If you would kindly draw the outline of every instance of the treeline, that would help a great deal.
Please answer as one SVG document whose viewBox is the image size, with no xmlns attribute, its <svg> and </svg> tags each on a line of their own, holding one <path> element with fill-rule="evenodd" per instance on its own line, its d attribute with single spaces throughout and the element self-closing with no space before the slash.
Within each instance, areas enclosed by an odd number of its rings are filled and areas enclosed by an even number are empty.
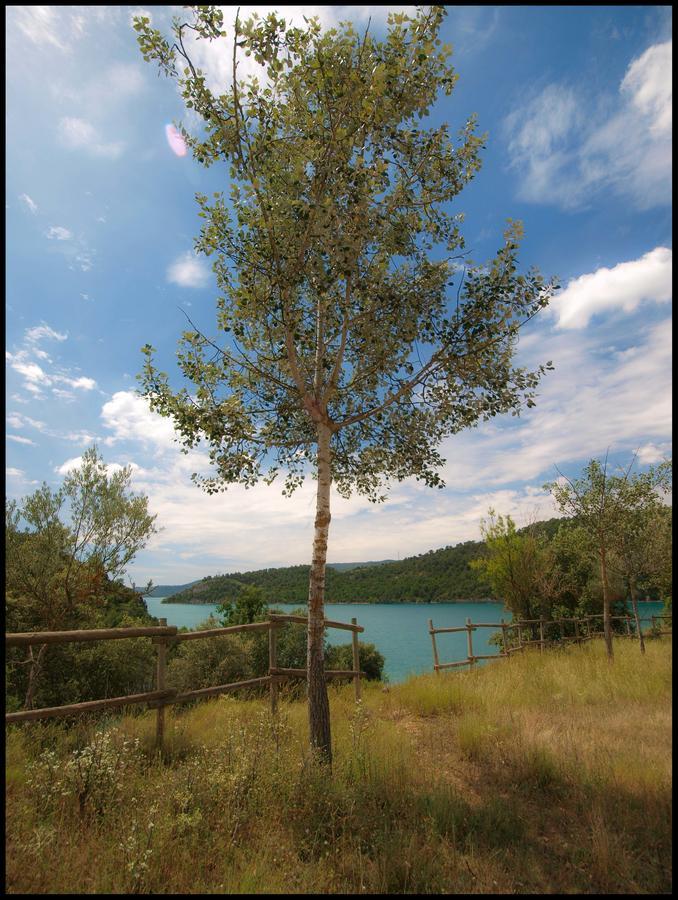
<svg viewBox="0 0 678 900">
<path fill-rule="evenodd" d="M 463 543 L 400 560 L 352 568 L 342 572 L 328 566 L 326 572 L 326 602 L 442 602 L 460 600 L 494 600 L 489 581 L 471 568 L 470 563 L 485 553 L 484 542 L 468 541 Z M 246 585 L 260 587 L 268 603 L 305 603 L 308 595 L 309 565 L 283 567 L 217 576 L 209 576 L 164 600 L 165 603 L 219 603 L 235 598 Z M 546 528 L 549 523 L 540 523 Z"/>
</svg>

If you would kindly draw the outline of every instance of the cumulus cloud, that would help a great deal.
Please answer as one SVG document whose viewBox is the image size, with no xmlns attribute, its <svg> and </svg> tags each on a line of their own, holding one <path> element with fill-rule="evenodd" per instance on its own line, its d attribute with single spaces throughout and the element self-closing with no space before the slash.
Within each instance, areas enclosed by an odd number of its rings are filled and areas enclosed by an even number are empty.
<svg viewBox="0 0 678 900">
<path fill-rule="evenodd" d="M 191 250 L 179 256 L 168 268 L 167 273 L 167 280 L 171 283 L 184 287 L 197 288 L 202 288 L 208 283 L 210 275 L 209 269 L 204 261 L 196 256 Z"/>
<path fill-rule="evenodd" d="M 17 435 L 11 435 L 9 434 L 5 436 L 7 439 L 16 443 L 35 446 L 35 442 L 32 440 L 23 436 Z"/>
<path fill-rule="evenodd" d="M 619 308 L 627 313 L 632 312 L 644 301 L 663 303 L 670 301 L 672 296 L 672 250 L 664 247 L 657 247 L 639 259 L 621 263 L 611 268 L 603 267 L 593 272 L 571 280 L 565 289 L 552 300 L 549 310 L 558 317 L 558 328 L 581 328 L 586 326 L 594 315 Z"/>
<path fill-rule="evenodd" d="M 112 433 L 104 441 L 109 445 L 125 440 L 139 441 L 143 444 L 152 445 L 158 450 L 176 449 L 175 439 L 176 435 L 171 421 L 152 411 L 144 398 L 134 392 L 122 391 L 115 393 L 111 399 L 105 403 L 101 411 L 101 418 L 104 425 Z"/>
<path fill-rule="evenodd" d="M 510 113 L 504 122 L 511 167 L 520 174 L 519 197 L 530 202 L 556 204 L 571 210 L 585 206 L 596 192 L 607 187 L 631 199 L 638 209 L 670 203 L 672 94 L 671 77 L 672 41 L 650 46 L 640 57 L 631 61 L 620 84 L 613 111 L 601 118 L 586 92 L 563 84 L 550 84 Z"/>
</svg>

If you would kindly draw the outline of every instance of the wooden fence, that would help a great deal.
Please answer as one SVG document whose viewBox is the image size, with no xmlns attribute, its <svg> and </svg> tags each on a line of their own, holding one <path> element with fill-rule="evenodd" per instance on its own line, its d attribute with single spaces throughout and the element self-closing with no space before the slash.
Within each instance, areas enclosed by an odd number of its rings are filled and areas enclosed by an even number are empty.
<svg viewBox="0 0 678 900">
<path fill-rule="evenodd" d="M 208 697 L 243 688 L 268 685 L 272 712 L 277 712 L 278 685 L 287 680 L 307 677 L 307 669 L 281 668 L 277 666 L 277 631 L 287 623 L 308 624 L 305 616 L 270 614 L 267 621 L 197 631 L 179 632 L 177 626 L 167 626 L 165 619 L 160 619 L 159 626 L 6 634 L 6 647 L 13 647 L 139 638 L 148 637 L 157 647 L 156 690 L 126 696 L 38 709 L 23 710 L 6 714 L 6 724 L 49 718 L 68 716 L 138 704 L 157 709 L 156 732 L 156 745 L 162 749 L 164 736 L 164 708 L 173 704 Z M 171 645 L 185 641 L 202 639 L 250 631 L 267 631 L 269 635 L 269 668 L 266 676 L 184 692 L 166 686 L 167 649 Z M 350 624 L 325 620 L 325 627 L 352 631 L 353 668 L 349 670 L 325 670 L 325 678 L 353 677 L 356 701 L 361 697 L 361 676 L 359 655 L 358 634 L 365 631 L 353 617 Z"/>
<path fill-rule="evenodd" d="M 531 645 L 539 645 L 541 653 L 548 645 L 571 642 L 581 643 L 603 634 L 602 613 L 578 618 L 536 619 L 523 619 L 508 623 L 503 619 L 498 623 L 473 623 L 468 617 L 464 626 L 434 628 L 432 620 L 429 618 L 429 633 L 431 637 L 435 671 L 468 665 L 472 667 L 478 660 L 504 658 Z M 436 639 L 436 635 L 442 633 L 459 633 L 467 632 L 467 658 L 452 662 L 440 663 Z M 498 654 L 473 654 L 473 632 L 479 628 L 502 629 L 502 647 Z M 633 637 L 632 616 L 628 614 L 623 616 L 610 616 L 611 620 L 621 620 L 625 622 L 625 632 L 622 636 Z M 650 617 L 639 617 L 639 621 L 652 621 L 652 630 L 656 632 L 656 621 L 664 619 L 672 619 L 667 615 L 654 615 Z M 512 628 L 517 632 L 517 645 L 509 646 L 508 633 Z M 539 626 L 539 638 L 524 639 L 525 629 L 533 635 Z M 558 638 L 549 637 L 547 632 L 553 630 L 553 626 L 558 626 L 560 633 Z M 670 630 L 659 629 L 658 634 L 672 634 Z M 601 620 L 599 628 L 594 627 L 596 618 Z M 570 623 L 573 634 L 565 635 Z"/>
</svg>

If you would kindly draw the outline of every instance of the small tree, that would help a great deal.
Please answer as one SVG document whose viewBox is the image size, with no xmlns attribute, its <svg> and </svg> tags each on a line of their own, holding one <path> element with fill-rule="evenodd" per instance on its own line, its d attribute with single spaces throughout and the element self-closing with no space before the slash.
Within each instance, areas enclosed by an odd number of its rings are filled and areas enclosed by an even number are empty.
<svg viewBox="0 0 678 900">
<path fill-rule="evenodd" d="M 262 589 L 252 585 L 246 585 L 239 592 L 234 599 L 227 599 L 218 606 L 217 611 L 221 616 L 222 625 L 226 626 L 251 623 L 263 620 L 268 612 L 268 605 Z"/>
<path fill-rule="evenodd" d="M 19 503 L 13 500 L 6 502 L 6 587 L 13 628 L 53 630 L 74 627 L 86 619 L 92 606 L 101 596 L 107 580 L 118 577 L 156 530 L 154 516 L 148 514 L 148 497 L 130 492 L 131 468 L 126 467 L 110 474 L 94 446 L 83 454 L 81 465 L 67 474 L 60 489 L 52 491 L 46 483 Z M 35 658 L 31 647 L 26 705 L 30 709 L 47 644 L 42 644 Z"/>
<path fill-rule="evenodd" d="M 459 229 L 462 216 L 448 205 L 479 170 L 483 138 L 475 133 L 475 117 L 469 118 L 453 141 L 446 124 L 427 128 L 421 124 L 441 90 L 449 95 L 457 78 L 438 36 L 445 7 L 434 6 L 413 16 L 391 15 L 386 40 L 357 34 L 349 22 L 323 32 L 316 18 L 303 29 L 289 26 L 275 13 L 241 23 L 236 15 L 230 51 L 231 84 L 215 94 L 192 59 L 189 38 L 219 42 L 226 34 L 218 7 L 194 7 L 191 23 L 175 19 L 170 42 L 142 16 L 134 19 L 141 53 L 177 81 L 187 106 L 203 119 L 203 135 L 182 134 L 198 162 L 227 164 L 231 197 L 197 195 L 204 223 L 196 249 L 215 256 L 214 269 L 219 290 L 218 325 L 225 338 L 217 341 L 195 329 L 185 332 L 178 357 L 182 372 L 196 390 L 172 390 L 167 375 L 155 369 L 149 344 L 141 383 L 153 410 L 172 418 L 187 448 L 205 439 L 216 471 L 200 483 L 211 493 L 237 481 L 248 486 L 285 472 L 284 493 L 291 494 L 311 468 L 317 480 L 316 514 L 308 600 L 308 707 L 311 744 L 331 760 L 329 709 L 323 666 L 324 592 L 331 486 L 345 497 L 355 490 L 378 502 L 389 479 L 414 478 L 441 488 L 439 441 L 494 415 L 531 406 L 538 381 L 548 364 L 531 373 L 511 365 L 519 328 L 547 304 L 553 289 L 535 270 L 518 275 L 519 223 L 510 223 L 503 246 L 487 266 L 461 265 L 466 253 Z M 261 65 L 261 79 L 238 77 L 239 50 Z"/>
<path fill-rule="evenodd" d="M 545 542 L 531 528 L 519 533 L 511 516 L 498 515 L 490 508 L 487 519 L 481 520 L 481 533 L 486 545 L 486 555 L 470 562 L 471 567 L 481 573 L 491 585 L 495 594 L 516 617 L 529 619 L 548 612 L 546 580 L 549 569 L 548 552 Z"/>
</svg>

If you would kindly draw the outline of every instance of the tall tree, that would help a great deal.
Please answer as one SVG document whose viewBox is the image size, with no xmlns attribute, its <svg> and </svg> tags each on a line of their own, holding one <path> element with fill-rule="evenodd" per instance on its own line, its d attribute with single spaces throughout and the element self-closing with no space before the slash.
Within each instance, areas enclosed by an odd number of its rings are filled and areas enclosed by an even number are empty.
<svg viewBox="0 0 678 900">
<path fill-rule="evenodd" d="M 110 473 L 95 446 L 83 453 L 81 465 L 67 474 L 60 489 L 52 491 L 46 483 L 20 502 L 6 501 L 6 583 L 8 614 L 15 628 L 52 630 L 74 627 L 86 620 L 88 607 L 94 598 L 98 598 L 107 579 L 119 577 L 156 530 L 155 516 L 148 513 L 148 498 L 130 491 L 131 469 L 126 467 Z M 30 647 L 30 672 L 25 705 L 30 709 L 47 645 L 42 644 L 34 657 Z"/>
<path fill-rule="evenodd" d="M 666 461 L 655 467 L 650 467 L 644 472 L 631 475 L 627 472 L 624 478 L 614 477 L 611 488 L 619 494 L 620 511 L 612 542 L 614 553 L 613 565 L 624 579 L 630 595 L 641 652 L 645 653 L 645 649 L 638 609 L 638 591 L 640 583 L 660 584 L 666 581 L 667 568 L 670 573 L 671 518 L 670 510 L 663 504 L 661 494 L 669 490 L 671 483 L 671 463 Z"/>
<path fill-rule="evenodd" d="M 323 670 L 324 584 L 332 484 L 343 497 L 355 490 L 379 502 L 390 479 L 414 478 L 441 488 L 439 441 L 498 413 L 533 405 L 534 391 L 548 364 L 532 372 L 511 365 L 519 328 L 547 304 L 554 287 L 535 270 L 517 274 L 520 223 L 509 223 L 502 248 L 488 265 L 475 266 L 467 258 L 460 230 L 462 215 L 449 205 L 479 169 L 482 143 L 472 115 L 453 140 L 446 124 L 425 127 L 423 121 L 441 90 L 449 96 L 457 78 L 438 35 L 445 8 L 437 5 L 412 17 L 391 14 L 386 39 L 357 34 L 349 22 L 323 32 L 317 19 L 308 19 L 306 28 L 291 27 L 276 13 L 241 23 L 237 14 L 232 34 L 230 84 L 214 93 L 194 61 L 196 41 L 220 42 L 226 35 L 219 7 L 193 7 L 190 23 L 175 19 L 169 41 L 142 16 L 134 19 L 141 52 L 177 82 L 187 107 L 203 120 L 202 134 L 182 133 L 195 158 L 207 166 L 223 161 L 230 178 L 227 194 L 196 195 L 204 223 L 195 249 L 215 258 L 213 267 L 219 289 L 217 324 L 223 338 L 211 338 L 194 327 L 184 333 L 178 357 L 182 373 L 196 389 L 175 390 L 153 363 L 153 348 L 147 344 L 141 386 L 153 409 L 172 418 L 187 448 L 205 439 L 215 473 L 198 481 L 211 493 L 237 481 L 248 486 L 284 473 L 284 493 L 291 494 L 311 468 L 318 484 L 308 603 L 308 704 L 311 743 L 331 762 L 329 707 Z M 260 65 L 261 78 L 239 76 L 241 52 Z"/>
<path fill-rule="evenodd" d="M 671 467 L 668 463 L 633 478 L 630 474 L 636 457 L 624 471 L 617 475 L 608 472 L 607 455 L 604 463 L 592 458 L 579 478 L 572 480 L 559 473 L 562 480 L 544 485 L 552 494 L 561 511 L 575 518 L 588 535 L 599 564 L 603 598 L 603 615 L 605 640 L 609 661 L 613 659 L 611 619 L 611 599 L 610 572 L 621 572 L 627 576 L 633 571 L 634 587 L 631 594 L 638 628 L 637 607 L 634 598 L 640 556 L 652 552 L 647 545 L 641 550 L 641 536 L 639 530 L 648 516 L 660 501 L 656 493 L 657 488 L 668 487 Z"/>
</svg>

